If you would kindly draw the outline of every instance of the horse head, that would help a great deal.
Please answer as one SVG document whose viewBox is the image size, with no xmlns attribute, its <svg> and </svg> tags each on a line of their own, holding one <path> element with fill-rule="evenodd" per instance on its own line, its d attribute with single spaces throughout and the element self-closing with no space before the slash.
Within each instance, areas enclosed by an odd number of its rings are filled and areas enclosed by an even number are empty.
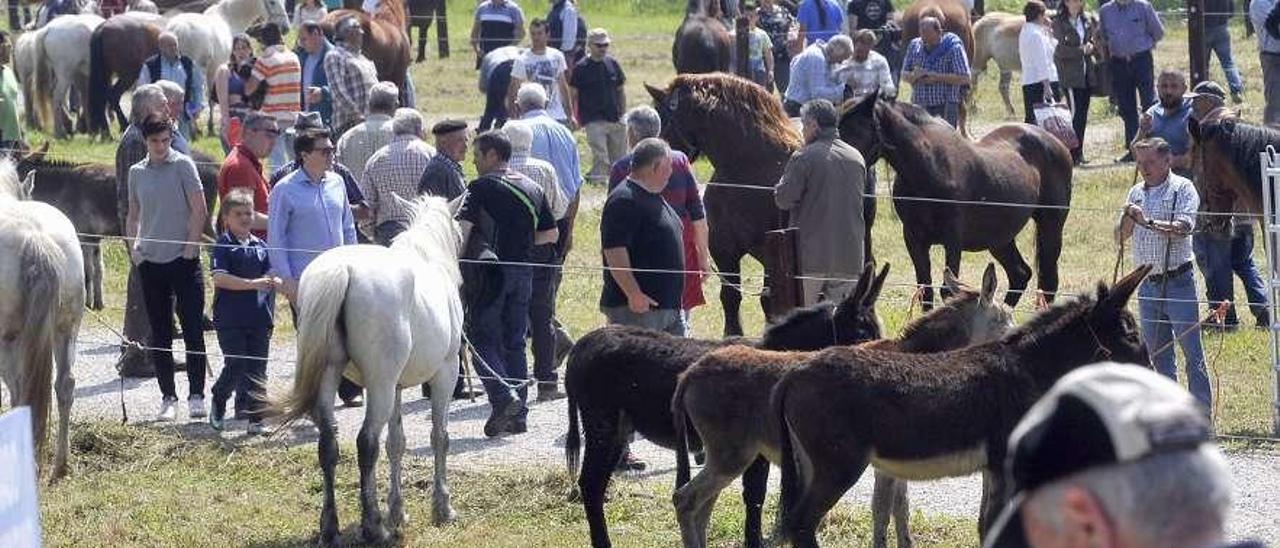
<svg viewBox="0 0 1280 548">
<path fill-rule="evenodd" d="M 841 139 L 855 148 L 863 155 L 866 165 L 870 166 L 876 163 L 881 156 L 882 148 L 882 141 L 879 135 L 879 125 L 876 120 L 875 113 L 876 104 L 880 101 L 878 92 L 874 92 L 859 101 L 850 100 L 842 105 L 843 112 L 840 118 L 838 126 Z"/>
<path fill-rule="evenodd" d="M 644 86 L 654 100 L 653 107 L 658 112 L 661 122 L 661 136 L 671 147 L 684 153 L 688 156 L 691 162 L 695 162 L 701 153 L 695 139 L 688 131 L 689 117 L 681 112 L 681 107 L 688 109 L 690 102 L 687 89 L 673 83 L 666 91 L 652 86 L 646 83 Z"/>
<path fill-rule="evenodd" d="M 854 344 L 858 342 L 883 338 L 883 330 L 875 310 L 875 306 L 889 272 L 890 266 L 886 261 L 879 274 L 874 274 L 874 263 L 868 262 L 859 278 L 855 287 L 836 307 L 832 315 L 833 330 L 835 334 L 835 344 Z"/>
</svg>

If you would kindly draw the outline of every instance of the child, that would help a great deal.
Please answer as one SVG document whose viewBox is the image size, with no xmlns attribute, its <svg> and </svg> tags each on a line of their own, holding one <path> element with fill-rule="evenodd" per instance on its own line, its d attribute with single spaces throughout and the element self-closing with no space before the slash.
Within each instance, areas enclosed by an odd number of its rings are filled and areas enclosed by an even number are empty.
<svg viewBox="0 0 1280 548">
<path fill-rule="evenodd" d="M 303 0 L 294 7 L 293 24 L 295 28 L 300 28 L 302 24 L 311 21 L 319 22 L 324 19 L 328 11 L 325 4 L 321 4 L 319 0 Z"/>
<path fill-rule="evenodd" d="M 773 54 L 773 45 L 768 33 L 759 27 L 759 7 L 756 0 L 748 0 L 745 4 L 745 13 L 748 19 L 750 32 L 748 50 L 748 62 L 751 80 L 772 91 L 774 63 Z"/>
<path fill-rule="evenodd" d="M 280 282 L 278 278 L 266 276 L 270 269 L 265 243 L 250 233 L 254 215 L 253 196 L 247 190 L 238 188 L 231 191 L 221 200 L 221 215 L 226 231 L 220 236 L 212 253 L 211 270 L 215 290 L 213 308 L 214 322 L 225 365 L 212 389 L 212 411 L 209 417 L 211 426 L 217 431 L 223 428 L 227 401 L 234 390 L 237 394 L 237 403 L 246 402 L 249 420 L 248 433 L 254 435 L 263 433 L 262 414 L 265 404 L 262 393 L 266 378 L 266 363 L 273 326 L 274 292 Z"/>
</svg>

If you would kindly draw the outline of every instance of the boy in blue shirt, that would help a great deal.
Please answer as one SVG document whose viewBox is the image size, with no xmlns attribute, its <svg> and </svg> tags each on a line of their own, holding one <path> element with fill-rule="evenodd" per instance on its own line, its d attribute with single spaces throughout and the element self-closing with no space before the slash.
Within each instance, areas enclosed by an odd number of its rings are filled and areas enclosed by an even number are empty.
<svg viewBox="0 0 1280 548">
<path fill-rule="evenodd" d="M 264 389 L 266 378 L 266 363 L 273 326 L 275 290 L 280 283 L 279 279 L 268 275 L 270 266 L 265 243 L 250 232 L 254 216 L 253 195 L 241 188 L 230 192 L 222 199 L 221 212 L 226 231 L 220 236 L 212 253 L 211 270 L 214 287 L 213 317 L 218 339 L 224 358 L 224 367 L 212 389 L 212 409 L 209 422 L 216 431 L 223 428 L 227 402 L 233 390 L 237 393 L 237 409 L 246 411 L 240 404 L 245 403 L 249 419 L 248 433 L 252 435 L 263 433 L 262 412 L 265 408 Z"/>
</svg>

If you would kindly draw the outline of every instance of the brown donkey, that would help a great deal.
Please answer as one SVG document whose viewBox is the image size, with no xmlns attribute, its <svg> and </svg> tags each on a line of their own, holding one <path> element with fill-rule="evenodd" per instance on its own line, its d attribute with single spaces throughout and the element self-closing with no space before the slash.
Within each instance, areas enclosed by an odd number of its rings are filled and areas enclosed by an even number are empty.
<svg viewBox="0 0 1280 548">
<path fill-rule="evenodd" d="M 903 354 L 853 347 L 839 347 L 819 352 L 784 375 L 771 396 L 771 406 L 778 419 L 782 471 L 780 537 L 801 548 L 818 547 L 816 531 L 823 516 L 857 480 L 869 465 L 906 480 L 926 480 L 986 471 L 989 484 L 978 526 L 984 534 L 1008 495 L 1000 469 L 1005 459 L 1008 436 L 1021 416 L 1060 377 L 1081 366 L 1101 361 L 1148 364 L 1148 356 L 1126 303 L 1151 268 L 1145 265 L 1125 276 L 1112 289 L 1100 282 L 1096 295 L 1082 295 L 1040 313 L 998 341 L 949 352 L 925 354 Z"/>
<path fill-rule="evenodd" d="M 774 352 L 737 345 L 710 352 L 682 374 L 671 405 L 678 444 L 684 439 L 686 425 L 694 427 L 706 453 L 706 465 L 690 483 L 687 450 L 677 447 L 677 482 L 681 485 L 673 496 L 686 548 L 706 547 L 706 533 L 712 508 L 721 490 L 739 476 L 743 476 L 744 497 L 748 502 L 745 547 L 762 547 L 761 514 L 770 462 L 779 463 L 779 435 L 769 409 L 769 396 L 776 383 L 791 368 L 812 356 L 813 352 Z M 980 292 L 964 286 L 947 271 L 944 278 L 953 297 L 944 304 L 906 326 L 898 339 L 882 339 L 865 343 L 859 347 L 901 352 L 938 352 L 996 340 L 1012 327 L 1012 311 L 1008 306 L 994 300 L 997 279 L 994 264 L 986 267 Z M 900 548 L 911 544 L 907 523 L 908 514 L 905 485 L 889 476 L 877 473 L 874 498 L 875 546 L 884 546 L 889 510 L 894 510 Z"/>
</svg>

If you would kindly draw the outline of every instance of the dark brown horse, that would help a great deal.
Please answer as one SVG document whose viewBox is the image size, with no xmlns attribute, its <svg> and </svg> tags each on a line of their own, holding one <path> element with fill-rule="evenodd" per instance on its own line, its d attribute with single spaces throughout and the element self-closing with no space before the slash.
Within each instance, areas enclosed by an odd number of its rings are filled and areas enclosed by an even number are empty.
<svg viewBox="0 0 1280 548">
<path fill-rule="evenodd" d="M 747 80 L 725 74 L 678 75 L 664 90 L 646 86 L 662 119 L 662 137 L 695 160 L 705 154 L 714 166 L 711 182 L 746 187 L 709 185 L 704 194 L 710 233 L 710 253 L 721 275 L 722 283 L 720 299 L 725 314 L 724 331 L 725 335 L 741 335 L 740 306 L 742 298 L 739 289 L 741 259 L 749 254 L 764 263 L 765 257 L 763 246 L 766 231 L 783 227 L 782 213 L 775 207 L 772 190 L 777 183 L 791 154 L 801 146 L 801 137 L 791 125 L 778 99 L 763 88 Z M 768 298 L 761 298 L 766 315 L 771 315 Z"/>
<path fill-rule="evenodd" d="M 975 58 L 975 37 L 969 11 L 959 0 L 915 0 L 903 12 L 900 23 L 903 31 L 901 41 L 902 50 L 905 54 L 912 39 L 919 37 L 919 21 L 922 17 L 931 16 L 936 18 L 942 23 L 943 31 L 956 34 L 963 44 L 968 62 L 973 65 Z M 972 99 L 972 89 L 970 89 L 965 101 L 961 103 L 958 121 L 959 128 L 963 135 L 968 135 L 967 124 L 967 107 Z"/>
<path fill-rule="evenodd" d="M 449 57 L 448 31 L 447 23 L 446 4 L 445 0 L 407 0 L 409 16 L 409 26 L 407 33 L 417 28 L 417 54 L 415 63 L 425 62 L 427 35 L 433 22 L 437 24 L 436 28 L 438 55 L 441 59 Z"/>
<path fill-rule="evenodd" d="M 677 30 L 672 49 L 672 59 L 677 74 L 724 72 L 729 70 L 733 41 L 729 31 L 720 19 L 721 11 L 719 2 L 715 0 L 689 0 L 686 10 L 686 16 Z"/>
<path fill-rule="evenodd" d="M 1151 268 L 1145 265 L 1125 276 L 1112 289 L 1100 282 L 1095 295 L 1086 294 L 1043 311 L 998 341 L 954 351 L 931 354 L 904 354 L 844 346 L 823 351 L 790 370 L 773 390 L 771 406 L 778 421 L 782 465 L 781 535 L 799 548 L 817 547 L 816 532 L 821 519 L 870 466 L 904 480 L 935 479 L 986 471 L 990 489 L 979 520 L 980 534 L 985 532 L 1008 496 L 1003 473 L 1008 437 L 1020 417 L 1060 378 L 1078 367 L 1102 361 L 1148 364 L 1148 356 L 1127 302 Z"/>
<path fill-rule="evenodd" d="M 1189 125 L 1194 147 L 1192 154 L 1197 174 L 1212 174 L 1212 176 L 1196 176 L 1195 181 L 1205 211 L 1217 213 L 1236 213 L 1241 204 L 1249 213 L 1263 214 L 1263 191 L 1264 177 L 1261 169 L 1260 154 L 1270 146 L 1280 151 L 1280 130 L 1269 127 L 1250 124 L 1231 119 L 1200 124 L 1191 119 Z"/>
<path fill-rule="evenodd" d="M 406 28 L 407 17 L 403 0 L 383 0 L 379 5 L 379 10 L 375 16 L 371 16 L 361 10 L 342 9 L 329 12 L 321 22 L 326 34 L 332 36 L 335 24 L 339 21 L 348 17 L 355 17 L 360 21 L 364 34 L 362 53 L 375 64 L 378 81 L 391 81 L 404 91 L 407 70 L 411 63 L 411 50 Z"/>
<path fill-rule="evenodd" d="M 119 103 L 124 92 L 132 88 L 137 80 L 142 66 L 146 59 L 158 52 L 157 41 L 164 22 L 158 15 L 141 12 L 127 12 L 111 18 L 95 29 L 90 42 L 90 65 L 88 103 L 88 124 L 90 133 L 109 134 L 108 112 L 114 112 L 122 132 L 129 122 Z"/>
<path fill-rule="evenodd" d="M 1059 140 L 1041 128 L 1020 123 L 1000 125 L 975 143 L 957 134 L 950 126 L 914 105 L 871 98 L 846 109 L 840 124 L 842 137 L 865 155 L 869 165 L 883 154 L 897 174 L 893 187 L 894 208 L 902 222 L 904 241 L 915 268 L 916 282 L 928 287 L 932 283 L 929 250 L 933 245 L 944 245 L 946 267 L 958 273 L 962 251 L 989 250 L 1005 271 L 1010 287 L 1004 302 L 1016 306 L 1033 274 L 1017 248 L 1015 238 L 1030 219 L 1036 221 L 1036 285 L 1052 300 L 1058 287 L 1058 262 L 1072 190 L 1072 165 L 1069 151 Z M 932 288 L 924 287 L 924 303 L 932 303 Z M 954 202 L 991 202 L 1008 205 L 974 205 Z"/>
</svg>

